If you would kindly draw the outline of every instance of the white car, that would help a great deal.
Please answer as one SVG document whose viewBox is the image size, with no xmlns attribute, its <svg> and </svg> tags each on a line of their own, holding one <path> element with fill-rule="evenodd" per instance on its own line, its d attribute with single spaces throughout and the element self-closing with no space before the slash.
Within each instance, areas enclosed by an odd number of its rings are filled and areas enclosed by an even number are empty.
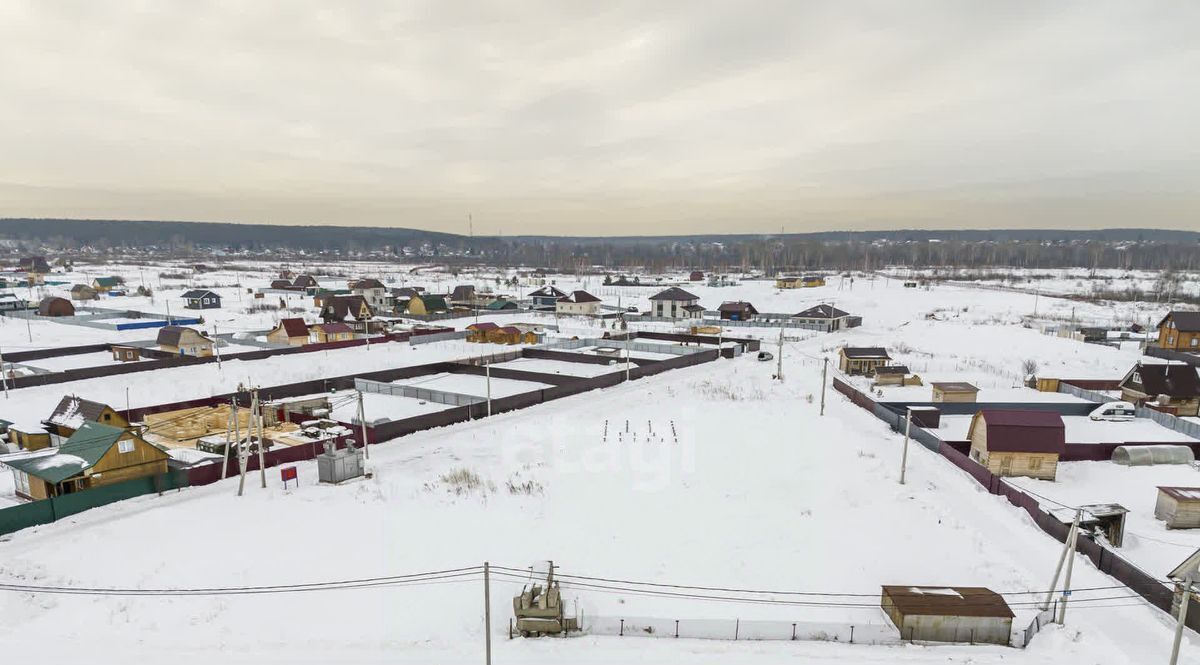
<svg viewBox="0 0 1200 665">
<path fill-rule="evenodd" d="M 1089 417 L 1093 420 L 1098 421 L 1131 421 L 1135 419 L 1136 415 L 1136 408 L 1132 403 L 1121 401 L 1115 401 L 1104 404 L 1092 412 Z"/>
</svg>

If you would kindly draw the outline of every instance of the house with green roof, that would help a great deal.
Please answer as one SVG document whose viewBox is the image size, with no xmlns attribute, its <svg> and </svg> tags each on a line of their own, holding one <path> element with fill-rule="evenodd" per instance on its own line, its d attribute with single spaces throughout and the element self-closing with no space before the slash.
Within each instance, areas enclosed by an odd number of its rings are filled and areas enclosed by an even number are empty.
<svg viewBox="0 0 1200 665">
<path fill-rule="evenodd" d="M 486 310 L 495 311 L 515 310 L 518 309 L 518 303 L 502 298 L 490 302 L 485 308 Z"/>
<path fill-rule="evenodd" d="M 167 453 L 147 442 L 133 429 L 110 426 L 95 422 L 84 422 L 59 448 L 23 457 L 7 459 L 2 463 L 12 469 L 17 494 L 24 498 L 36 500 L 53 497 L 145 476 L 167 473 Z"/>
<path fill-rule="evenodd" d="M 112 276 L 108 277 L 100 277 L 94 278 L 92 285 L 93 289 L 100 293 L 105 293 L 123 284 L 123 280 L 119 277 Z"/>
</svg>

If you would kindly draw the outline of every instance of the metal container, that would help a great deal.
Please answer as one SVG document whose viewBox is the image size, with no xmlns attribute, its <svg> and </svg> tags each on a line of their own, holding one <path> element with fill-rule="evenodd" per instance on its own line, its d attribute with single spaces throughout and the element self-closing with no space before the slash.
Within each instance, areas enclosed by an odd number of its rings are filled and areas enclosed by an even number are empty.
<svg viewBox="0 0 1200 665">
<path fill-rule="evenodd" d="M 335 449 L 332 443 L 326 443 L 325 452 L 317 456 L 319 482 L 335 484 L 364 475 L 363 451 L 353 447 L 352 442 L 348 442 L 347 448 Z"/>
</svg>

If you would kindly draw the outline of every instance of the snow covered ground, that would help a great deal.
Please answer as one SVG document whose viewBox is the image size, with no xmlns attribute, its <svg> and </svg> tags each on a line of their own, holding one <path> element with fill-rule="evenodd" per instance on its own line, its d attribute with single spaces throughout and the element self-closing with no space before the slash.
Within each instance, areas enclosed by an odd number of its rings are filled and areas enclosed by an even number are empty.
<svg viewBox="0 0 1200 665">
<path fill-rule="evenodd" d="M 1152 420 L 1141 418 L 1125 422 L 1095 421 L 1086 416 L 1063 416 L 1066 443 L 1114 443 L 1137 442 L 1172 443 L 1197 443 L 1197 440 L 1160 425 Z M 972 415 L 943 415 L 940 420 L 940 427 L 934 431 L 942 440 L 966 441 Z"/>
<path fill-rule="evenodd" d="M 494 399 L 553 387 L 552 385 L 539 382 L 509 379 L 462 374 L 439 373 L 433 375 L 394 381 L 394 384 L 480 397 L 486 396 L 489 390 Z"/>
<path fill-rule="evenodd" d="M 57 372 L 70 369 L 84 368 L 115 364 L 122 362 L 114 360 L 111 352 L 107 351 L 53 357 L 35 360 L 25 361 L 19 364 L 52 372 Z"/>
<path fill-rule="evenodd" d="M 521 358 L 515 360 L 493 365 L 493 367 L 519 370 L 524 371 L 580 377 L 593 377 L 620 371 L 625 371 L 625 363 L 615 359 L 613 365 L 603 364 L 581 363 L 533 358 Z"/>
<path fill-rule="evenodd" d="M 384 420 L 393 421 L 443 411 L 453 406 L 414 398 L 373 393 L 363 393 L 363 410 L 368 424 Z M 349 424 L 357 420 L 358 404 L 356 399 L 339 399 L 335 394 L 332 415 L 333 420 Z"/>
</svg>

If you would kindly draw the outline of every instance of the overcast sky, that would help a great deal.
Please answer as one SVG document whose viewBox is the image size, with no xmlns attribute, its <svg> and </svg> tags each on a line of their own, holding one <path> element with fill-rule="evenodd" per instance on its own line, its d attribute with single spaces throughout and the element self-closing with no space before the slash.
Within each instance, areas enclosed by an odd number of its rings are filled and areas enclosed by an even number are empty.
<svg viewBox="0 0 1200 665">
<path fill-rule="evenodd" d="M 576 235 L 803 231 L 831 229 L 1132 226 L 1200 229 L 1200 2 L 996 2 L 771 2 L 522 0 L 401 2 L 51 2 L 0 1 L 0 215 L 401 226 L 466 233 L 470 213 L 477 233 Z"/>
</svg>

